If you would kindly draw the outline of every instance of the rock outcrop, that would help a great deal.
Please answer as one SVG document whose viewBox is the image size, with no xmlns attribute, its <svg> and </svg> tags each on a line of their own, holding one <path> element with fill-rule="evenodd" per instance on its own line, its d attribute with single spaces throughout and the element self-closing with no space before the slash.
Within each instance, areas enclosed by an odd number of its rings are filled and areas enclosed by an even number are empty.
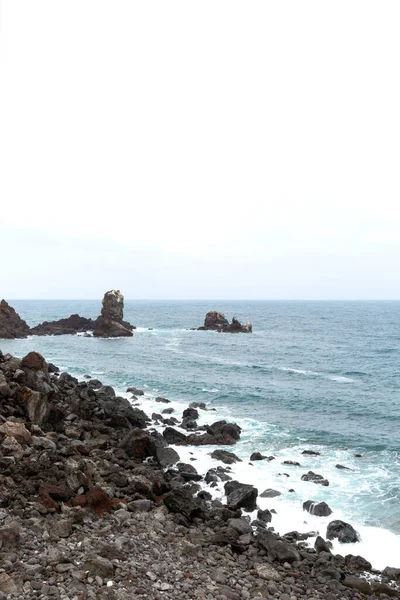
<svg viewBox="0 0 400 600">
<path fill-rule="evenodd" d="M 77 314 L 74 314 L 69 317 L 55 321 L 49 322 L 46 321 L 36 326 L 31 329 L 31 334 L 40 336 L 51 335 L 75 334 L 81 332 L 85 332 L 89 330 L 93 330 L 96 322 L 91 319 L 83 317 Z"/>
<path fill-rule="evenodd" d="M 22 320 L 13 308 L 4 300 L 0 303 L 0 338 L 24 338 L 30 335 L 36 335 L 40 336 L 74 334 L 92 331 L 94 336 L 99 337 L 132 337 L 135 326 L 123 320 L 124 297 L 119 290 L 111 290 L 105 294 L 103 299 L 101 315 L 95 320 L 83 317 L 77 314 L 70 315 L 68 318 L 63 318 L 56 321 L 46 321 L 32 328 L 29 327 L 26 322 Z"/>
<path fill-rule="evenodd" d="M 129 337 L 133 335 L 132 331 L 134 328 L 130 323 L 123 321 L 124 297 L 119 290 L 112 290 L 105 293 L 102 303 L 101 315 L 96 321 L 93 335 L 97 337 Z"/>
<path fill-rule="evenodd" d="M 10 339 L 21 338 L 26 338 L 30 333 L 30 329 L 26 322 L 22 320 L 16 311 L 3 299 L 0 303 L 0 338 Z"/>
<path fill-rule="evenodd" d="M 237 333 L 252 333 L 252 325 L 249 321 L 247 324 L 243 325 L 234 316 L 230 324 L 224 315 L 216 311 L 211 311 L 206 314 L 203 326 L 199 327 L 198 330 L 213 330 L 218 332 Z"/>
</svg>

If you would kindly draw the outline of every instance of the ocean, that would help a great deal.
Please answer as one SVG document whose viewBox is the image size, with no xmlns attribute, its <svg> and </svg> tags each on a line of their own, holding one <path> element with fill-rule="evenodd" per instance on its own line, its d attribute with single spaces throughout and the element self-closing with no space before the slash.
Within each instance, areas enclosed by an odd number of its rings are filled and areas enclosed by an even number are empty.
<svg viewBox="0 0 400 600">
<path fill-rule="evenodd" d="M 361 534 L 360 544 L 333 545 L 336 552 L 359 554 L 370 560 L 375 568 L 400 567 L 400 302 L 228 301 L 142 301 L 125 301 L 125 319 L 139 327 L 132 338 L 102 339 L 78 336 L 34 337 L 23 340 L 0 340 L 0 350 L 21 356 L 32 350 L 39 351 L 49 361 L 80 378 L 88 374 L 124 393 L 131 384 L 147 392 L 140 400 L 141 407 L 150 415 L 165 407 L 154 402 L 155 395 L 170 398 L 178 416 L 192 401 L 205 402 L 217 412 L 202 412 L 199 424 L 224 418 L 239 424 L 243 430 L 241 440 L 230 449 L 243 460 L 232 467 L 234 477 L 257 486 L 260 492 L 269 487 L 281 491 L 281 497 L 259 500 L 260 508 L 276 509 L 272 524 L 280 533 L 295 530 L 325 534 L 327 522 L 340 518 L 351 523 Z M 9 300 L 31 327 L 43 321 L 66 317 L 73 313 L 94 318 L 100 313 L 100 300 L 27 301 Z M 202 324 L 208 310 L 218 310 L 230 319 L 235 316 L 242 322 L 253 321 L 253 334 L 226 334 L 189 330 Z M 195 467 L 202 473 L 219 463 L 209 456 L 213 447 L 187 448 L 178 447 L 177 451 L 185 462 L 196 457 Z M 314 517 L 301 509 L 305 500 L 326 501 L 334 512 L 327 518 Z M 301 480 L 301 475 L 310 470 L 321 474 L 331 482 L 328 488 Z M 250 454 L 255 451 L 275 456 L 275 460 L 249 463 Z M 320 456 L 303 456 L 302 450 L 320 451 Z M 222 497 L 223 488 L 211 489 L 214 497 Z M 299 461 L 300 467 L 282 464 L 284 460 Z M 337 469 L 336 464 L 347 466 L 349 470 Z"/>
</svg>

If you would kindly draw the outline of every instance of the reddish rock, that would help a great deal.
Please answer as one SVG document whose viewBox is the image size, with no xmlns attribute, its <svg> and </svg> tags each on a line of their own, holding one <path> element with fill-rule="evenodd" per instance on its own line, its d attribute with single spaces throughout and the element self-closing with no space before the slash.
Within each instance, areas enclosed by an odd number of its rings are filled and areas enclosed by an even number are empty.
<svg viewBox="0 0 400 600">
<path fill-rule="evenodd" d="M 48 372 L 48 367 L 46 362 L 42 355 L 36 352 L 30 352 L 21 360 L 21 366 L 23 369 L 25 368 L 44 371 L 44 372 Z"/>
<path fill-rule="evenodd" d="M 19 338 L 26 338 L 30 333 L 30 329 L 26 322 L 20 318 L 20 317 L 13 307 L 12 307 L 3 299 L 0 303 L 0 338 L 12 339 Z"/>
<path fill-rule="evenodd" d="M 71 506 L 77 506 L 86 507 L 96 513 L 98 517 L 102 517 L 104 513 L 109 512 L 118 504 L 123 500 L 112 498 L 100 487 L 93 487 L 87 494 L 76 496 L 71 502 Z"/>
<path fill-rule="evenodd" d="M 30 444 L 32 440 L 31 433 L 28 431 L 23 423 L 20 423 L 11 421 L 7 421 L 2 425 L 0 427 L 0 433 L 2 433 L 17 440 L 18 442 L 23 443 Z"/>
</svg>

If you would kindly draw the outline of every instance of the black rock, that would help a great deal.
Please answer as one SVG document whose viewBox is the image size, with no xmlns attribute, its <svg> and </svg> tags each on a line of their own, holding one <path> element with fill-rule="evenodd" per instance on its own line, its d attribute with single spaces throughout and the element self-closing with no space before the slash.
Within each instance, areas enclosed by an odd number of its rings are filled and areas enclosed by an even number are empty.
<svg viewBox="0 0 400 600">
<path fill-rule="evenodd" d="M 317 474 L 312 471 L 310 471 L 306 474 L 302 475 L 301 480 L 306 481 L 308 481 L 325 486 L 329 486 L 329 481 L 326 479 L 321 475 Z"/>
<path fill-rule="evenodd" d="M 260 497 L 265 498 L 273 498 L 282 495 L 282 493 L 276 490 L 274 490 L 269 488 L 260 494 Z"/>
<path fill-rule="evenodd" d="M 211 457 L 218 460 L 226 464 L 232 464 L 237 462 L 241 462 L 241 459 L 234 454 L 234 453 L 224 450 L 215 450 L 211 453 Z"/>
<path fill-rule="evenodd" d="M 156 402 L 161 403 L 167 404 L 171 402 L 171 401 L 165 398 L 161 397 L 156 397 L 155 400 Z"/>
<path fill-rule="evenodd" d="M 129 387 L 128 386 L 127 391 L 126 389 L 127 393 L 131 393 L 135 395 L 135 396 L 139 396 L 144 395 L 144 391 L 135 387 L 131 387 L 133 386 Z"/>
<path fill-rule="evenodd" d="M 317 516 L 329 516 L 332 512 L 329 506 L 324 502 L 320 502 L 320 503 L 309 500 L 303 503 L 303 510 L 305 510 L 311 514 Z"/>
<path fill-rule="evenodd" d="M 163 502 L 171 512 L 180 514 L 189 521 L 191 521 L 195 518 L 204 516 L 204 508 L 201 500 L 193 497 L 189 491 L 183 488 L 177 488 L 164 495 Z"/>
<path fill-rule="evenodd" d="M 275 458 L 272 456 L 265 456 L 263 455 L 259 452 L 253 452 L 250 457 L 250 461 L 265 460 L 265 459 L 269 461 L 273 460 Z"/>
<path fill-rule="evenodd" d="M 283 563 L 287 562 L 292 563 L 300 560 L 300 555 L 295 546 L 282 539 L 279 539 L 276 535 L 271 532 L 260 529 L 258 532 L 257 539 L 258 546 L 267 553 L 268 557 L 271 561 L 277 561 Z"/>
<path fill-rule="evenodd" d="M 163 432 L 163 436 L 165 440 L 166 440 L 168 444 L 179 445 L 187 445 L 187 441 L 186 436 L 182 433 L 176 430 L 171 427 L 167 427 Z"/>
<path fill-rule="evenodd" d="M 326 541 L 320 536 L 318 536 L 315 541 L 314 546 L 315 550 L 319 553 L 324 552 L 331 553 L 332 546 L 332 542 Z"/>
<path fill-rule="evenodd" d="M 256 502 L 258 494 L 258 490 L 251 485 L 246 484 L 242 484 L 238 482 L 228 482 L 225 486 L 225 490 L 230 489 L 233 490 L 225 493 L 228 493 L 227 500 L 227 504 L 228 508 L 232 510 L 236 510 L 242 508 L 248 511 L 252 511 L 255 510 L 257 505 Z M 235 485 L 235 489 L 229 488 L 231 483 L 239 484 Z"/>
<path fill-rule="evenodd" d="M 320 455 L 320 452 L 318 452 L 311 450 L 304 450 L 302 453 L 303 455 L 318 456 Z"/>
<path fill-rule="evenodd" d="M 197 410 L 195 408 L 191 408 L 189 407 L 183 411 L 182 418 L 185 419 L 189 419 L 193 421 L 199 418 L 199 414 Z"/>
<path fill-rule="evenodd" d="M 267 523 L 271 522 L 272 518 L 272 513 L 267 509 L 263 510 L 259 509 L 257 513 L 257 519 L 262 522 Z"/>
<path fill-rule="evenodd" d="M 167 447 L 157 447 L 155 451 L 155 457 L 159 465 L 163 468 L 165 468 L 175 464 L 181 459 L 178 454 L 173 448 Z"/>
<path fill-rule="evenodd" d="M 328 524 L 326 537 L 330 540 L 337 538 L 340 543 L 354 543 L 360 541 L 360 536 L 353 527 L 349 524 L 340 520 L 335 520 Z"/>
</svg>

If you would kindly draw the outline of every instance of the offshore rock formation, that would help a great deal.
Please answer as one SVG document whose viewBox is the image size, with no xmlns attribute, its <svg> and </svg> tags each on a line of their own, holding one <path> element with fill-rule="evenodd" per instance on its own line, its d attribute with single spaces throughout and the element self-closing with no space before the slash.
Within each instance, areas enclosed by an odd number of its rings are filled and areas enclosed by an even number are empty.
<svg viewBox="0 0 400 600">
<path fill-rule="evenodd" d="M 57 321 L 49 322 L 46 321 L 31 329 L 31 334 L 40 336 L 49 335 L 55 335 L 74 334 L 79 332 L 83 332 L 94 329 L 95 322 L 93 320 L 82 317 L 77 314 L 73 314 L 70 317 L 61 319 Z"/>
<path fill-rule="evenodd" d="M 134 328 L 130 323 L 123 321 L 123 316 L 124 298 L 119 290 L 111 290 L 105 294 L 103 299 L 101 315 L 96 321 L 93 335 L 97 337 L 128 337 L 133 335 L 132 331 Z"/>
<path fill-rule="evenodd" d="M 3 299 L 0 303 L 0 338 L 12 339 L 17 338 L 26 338 L 30 333 L 30 329 L 26 322 L 20 318 L 17 312 Z"/>
<path fill-rule="evenodd" d="M 19 316 L 13 308 L 9 306 L 4 299 L 0 304 L 0 338 L 24 338 L 30 335 L 37 335 L 39 336 L 73 334 L 92 331 L 94 336 L 99 337 L 129 337 L 133 335 L 132 330 L 136 328 L 129 323 L 123 320 L 124 297 L 119 290 L 111 290 L 105 294 L 103 299 L 101 315 L 95 320 L 83 317 L 77 314 L 72 315 L 67 318 L 63 318 L 56 321 L 46 321 L 32 328 L 29 327 Z"/>
<path fill-rule="evenodd" d="M 212 330 L 220 332 L 235 333 L 252 333 L 252 325 L 249 321 L 246 325 L 242 325 L 234 316 L 230 324 L 224 315 L 216 311 L 211 311 L 206 314 L 204 325 L 198 328 L 198 330 Z"/>
</svg>

